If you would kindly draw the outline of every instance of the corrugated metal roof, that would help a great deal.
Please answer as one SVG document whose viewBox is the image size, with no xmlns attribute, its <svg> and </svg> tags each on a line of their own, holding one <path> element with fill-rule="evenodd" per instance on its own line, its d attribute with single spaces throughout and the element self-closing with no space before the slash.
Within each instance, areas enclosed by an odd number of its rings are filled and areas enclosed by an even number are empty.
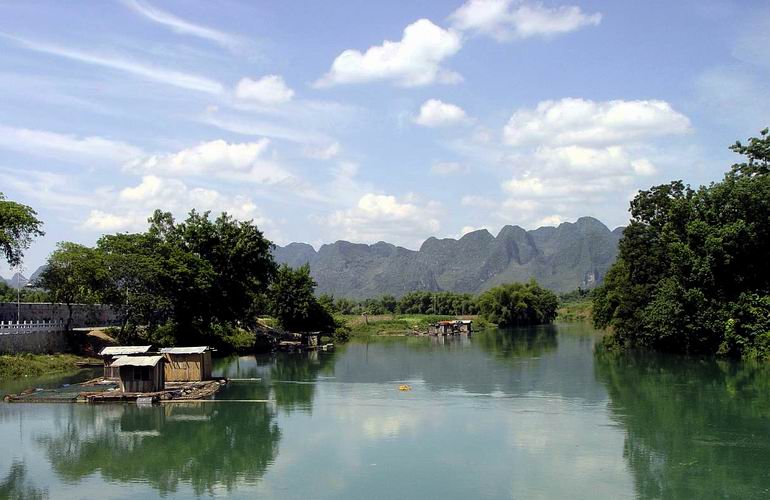
<svg viewBox="0 0 770 500">
<path fill-rule="evenodd" d="M 206 352 L 210 348 L 207 346 L 197 346 L 193 347 L 184 347 L 162 348 L 160 351 L 161 353 L 166 354 L 198 354 Z"/>
<path fill-rule="evenodd" d="M 116 346 L 106 347 L 101 351 L 100 355 L 104 356 L 109 355 L 123 355 L 140 354 L 147 353 L 151 349 L 151 345 L 145 346 Z"/>
<path fill-rule="evenodd" d="M 163 356 L 156 355 L 154 356 L 123 356 L 116 359 L 112 364 L 113 367 L 128 366 L 154 366 L 163 359 Z"/>
</svg>

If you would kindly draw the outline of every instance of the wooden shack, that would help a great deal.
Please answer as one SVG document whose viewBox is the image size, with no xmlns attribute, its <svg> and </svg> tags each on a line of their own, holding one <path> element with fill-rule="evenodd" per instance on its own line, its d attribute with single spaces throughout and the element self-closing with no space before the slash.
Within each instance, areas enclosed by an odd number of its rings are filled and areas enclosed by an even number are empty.
<svg viewBox="0 0 770 500">
<path fill-rule="evenodd" d="M 470 335 L 472 332 L 472 320 L 444 320 L 428 326 L 428 334 L 436 336 L 459 335 Z"/>
<path fill-rule="evenodd" d="M 163 390 L 165 385 L 164 364 L 164 357 L 160 355 L 138 356 L 127 356 L 119 357 L 113 361 L 111 366 L 118 369 L 120 389 L 125 393 L 142 393 L 157 392 Z"/>
<path fill-rule="evenodd" d="M 207 380 L 211 379 L 212 364 L 211 349 L 207 346 L 198 346 L 196 347 L 184 347 L 162 348 L 161 351 L 165 359 L 165 378 L 167 382 L 186 382 Z"/>
<path fill-rule="evenodd" d="M 119 377 L 119 371 L 117 367 L 113 367 L 113 363 L 118 357 L 123 356 L 143 355 L 149 352 L 152 346 L 148 345 L 146 346 L 113 346 L 105 347 L 100 353 L 100 357 L 102 357 L 104 365 L 104 378 L 117 380 Z"/>
</svg>

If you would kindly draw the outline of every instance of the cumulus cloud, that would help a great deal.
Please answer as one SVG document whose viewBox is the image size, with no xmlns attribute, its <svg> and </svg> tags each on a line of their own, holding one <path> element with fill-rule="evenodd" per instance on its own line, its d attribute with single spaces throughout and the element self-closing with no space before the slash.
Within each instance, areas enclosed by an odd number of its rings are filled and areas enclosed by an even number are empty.
<svg viewBox="0 0 770 500">
<path fill-rule="evenodd" d="M 419 113 L 413 120 L 416 124 L 428 127 L 439 127 L 450 126 L 464 123 L 468 121 L 468 117 L 462 108 L 454 104 L 443 102 L 437 99 L 428 99 L 421 107 Z"/>
<path fill-rule="evenodd" d="M 125 167 L 128 171 L 163 175 L 177 177 L 207 175 L 229 180 L 268 184 L 274 184 L 290 180 L 293 176 L 281 166 L 262 158 L 270 143 L 268 139 L 263 139 L 254 142 L 244 143 L 229 143 L 221 139 L 202 143 L 196 146 L 173 153 L 147 156 L 128 162 Z"/>
<path fill-rule="evenodd" d="M 515 111 L 504 129 L 504 137 L 507 144 L 514 146 L 536 143 L 560 145 L 579 144 L 609 144 L 666 135 L 687 133 L 691 128 L 690 119 L 673 109 L 668 102 L 657 100 L 638 100 L 632 101 L 616 100 L 600 102 L 573 98 L 567 98 L 556 101 L 550 100 L 540 102 L 535 109 L 526 109 Z"/>
<path fill-rule="evenodd" d="M 467 174 L 470 170 L 466 165 L 456 162 L 436 162 L 431 167 L 431 173 L 445 176 L 459 174 Z"/>
<path fill-rule="evenodd" d="M 142 230 L 147 224 L 147 219 L 156 208 L 171 212 L 178 217 L 184 217 L 190 210 L 209 211 L 216 213 L 225 212 L 240 220 L 254 220 L 258 225 L 267 222 L 256 205 L 250 198 L 240 195 L 231 195 L 207 188 L 189 186 L 180 180 L 160 177 L 146 174 L 138 185 L 127 187 L 117 193 L 109 210 L 105 209 L 93 209 L 81 225 L 82 229 L 106 232 L 113 231 Z"/>
<path fill-rule="evenodd" d="M 547 37 L 571 32 L 587 26 L 597 26 L 601 21 L 602 17 L 600 13 L 586 14 L 577 6 L 546 7 L 542 3 L 511 0 L 469 0 L 449 16 L 456 29 L 491 36 L 500 41 L 504 41 L 538 36 Z"/>
<path fill-rule="evenodd" d="M 98 166 L 93 163 L 120 163 L 143 154 L 141 149 L 121 141 L 117 141 L 97 136 L 80 137 L 70 134 L 64 134 L 44 130 L 20 128 L 0 125 L 0 149 L 11 150 L 34 155 L 86 163 L 89 166 Z"/>
<path fill-rule="evenodd" d="M 279 75 L 267 75 L 255 80 L 248 78 L 242 78 L 238 83 L 235 90 L 236 98 L 253 101 L 265 105 L 275 105 L 284 103 L 290 101 L 294 95 L 294 91 L 287 86 L 283 78 Z"/>
<path fill-rule="evenodd" d="M 512 219 L 533 226 L 573 219 L 611 205 L 617 200 L 626 200 L 629 193 L 649 185 L 661 168 L 656 161 L 666 157 L 658 152 L 659 140 L 681 136 L 691 131 L 690 120 L 665 101 L 653 100 L 617 100 L 600 102 L 570 98 L 557 101 L 542 101 L 533 109 L 521 109 L 514 112 L 503 132 L 503 140 L 512 152 L 502 162 L 514 171 L 501 185 L 506 197 L 494 211 L 500 219 Z"/>
<path fill-rule="evenodd" d="M 323 221 L 327 226 L 341 238 L 353 241 L 372 243 L 383 240 L 414 248 L 427 235 L 436 233 L 440 227 L 438 218 L 439 205 L 434 202 L 421 204 L 409 197 L 403 200 L 391 195 L 365 193 L 358 201 L 355 207 L 347 210 L 337 210 Z"/>
<path fill-rule="evenodd" d="M 315 85 L 319 87 L 375 81 L 391 81 L 400 86 L 418 86 L 435 83 L 456 83 L 461 80 L 460 75 L 442 67 L 442 63 L 460 50 L 462 43 L 461 37 L 457 32 L 439 27 L 427 19 L 421 19 L 405 27 L 401 41 L 385 41 L 380 45 L 373 46 L 363 52 L 353 49 L 345 50 L 334 60 L 330 69 Z"/>
<path fill-rule="evenodd" d="M 146 223 L 149 214 L 142 216 L 136 213 L 124 214 L 116 214 L 94 209 L 90 211 L 88 216 L 82 225 L 83 228 L 101 232 L 111 232 L 122 231 L 139 228 Z"/>
</svg>

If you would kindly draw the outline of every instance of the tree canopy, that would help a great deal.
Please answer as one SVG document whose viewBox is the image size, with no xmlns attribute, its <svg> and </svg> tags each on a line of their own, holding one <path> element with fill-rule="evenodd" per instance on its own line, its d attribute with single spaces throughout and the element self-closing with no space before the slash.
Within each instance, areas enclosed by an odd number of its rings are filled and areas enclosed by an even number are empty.
<svg viewBox="0 0 770 500">
<path fill-rule="evenodd" d="M 539 286 L 534 280 L 526 284 L 516 283 L 503 285 L 489 289 L 478 297 L 478 306 L 481 316 L 487 320 L 500 326 L 525 326 L 551 323 L 556 317 L 558 305 L 558 298 L 554 293 Z"/>
<path fill-rule="evenodd" d="M 721 181 L 695 190 L 678 181 L 641 191 L 631 203 L 631 221 L 620 242 L 618 259 L 594 294 L 594 321 L 598 327 L 613 327 L 612 342 L 621 347 L 644 347 L 673 352 L 719 354 L 737 357 L 767 357 L 770 353 L 770 263 L 767 257 L 770 250 L 770 136 L 765 128 L 758 138 L 750 138 L 747 143 L 736 142 L 730 149 L 745 157 L 745 161 L 734 165 Z"/>
<path fill-rule="evenodd" d="M 37 217 L 37 213 L 28 206 L 5 199 L 4 195 L 0 192 L 0 251 L 10 266 L 18 266 L 21 262 L 24 251 L 28 248 L 33 238 L 45 234 L 41 229 L 43 223 Z"/>
<path fill-rule="evenodd" d="M 269 290 L 270 312 L 286 330 L 295 332 L 318 331 L 333 332 L 336 328 L 335 322 L 329 311 L 317 300 L 314 294 L 316 283 L 311 276 L 309 266 L 307 265 L 294 269 L 286 265 L 281 265 Z"/>
<path fill-rule="evenodd" d="M 70 304 L 76 302 L 99 302 L 113 306 L 121 321 L 120 338 L 124 341 L 134 341 L 139 337 L 160 344 L 203 342 L 217 345 L 220 335 L 253 321 L 259 312 L 254 307 L 257 297 L 264 293 L 276 269 L 270 250 L 271 244 L 251 222 L 240 222 L 225 214 L 213 219 L 206 213 L 191 212 L 186 220 L 177 223 L 169 213 L 157 211 L 150 219 L 150 228 L 144 233 L 104 235 L 94 248 L 64 242 L 49 258 L 47 268 L 41 277 L 40 284 L 49 291 L 54 300 Z"/>
</svg>

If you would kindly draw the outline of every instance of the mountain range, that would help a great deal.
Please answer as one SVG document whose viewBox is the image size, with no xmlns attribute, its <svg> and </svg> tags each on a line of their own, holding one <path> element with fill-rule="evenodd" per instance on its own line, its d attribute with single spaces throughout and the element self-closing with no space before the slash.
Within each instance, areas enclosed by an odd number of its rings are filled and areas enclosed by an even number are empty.
<svg viewBox="0 0 770 500">
<path fill-rule="evenodd" d="M 617 256 L 618 243 L 623 231 L 622 227 L 611 230 L 596 218 L 584 217 L 573 223 L 563 223 L 556 227 L 542 227 L 529 231 L 517 226 L 504 226 L 496 237 L 485 229 L 474 231 L 458 239 L 430 237 L 417 251 L 382 242 L 369 245 L 339 241 L 321 246 L 318 251 L 305 242 L 274 247 L 273 254 L 277 262 L 295 267 L 309 264 L 312 275 L 317 282 L 317 294 L 328 293 L 338 297 L 367 298 L 390 294 L 397 296 L 417 290 L 477 293 L 502 283 L 527 281 L 534 278 L 542 285 L 556 292 L 567 292 L 581 287 L 591 288 L 600 282 Z"/>
<path fill-rule="evenodd" d="M 36 281 L 40 274 L 45 268 L 45 266 L 41 266 L 31 274 L 29 278 L 18 272 L 14 273 L 11 278 L 4 278 L 0 275 L 0 282 L 3 282 L 10 287 L 14 289 L 22 288 L 28 284 Z"/>
</svg>

